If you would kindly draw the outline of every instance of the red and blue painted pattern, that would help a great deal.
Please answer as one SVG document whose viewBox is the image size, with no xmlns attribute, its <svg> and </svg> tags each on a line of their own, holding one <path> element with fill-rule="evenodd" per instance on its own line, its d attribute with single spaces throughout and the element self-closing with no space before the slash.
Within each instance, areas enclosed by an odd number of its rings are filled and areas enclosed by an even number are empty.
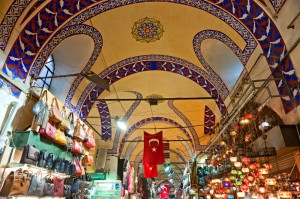
<svg viewBox="0 0 300 199">
<path fill-rule="evenodd" d="M 205 106 L 204 119 L 204 134 L 214 134 L 215 119 L 216 119 L 215 115 L 211 109 L 207 106 Z"/>
<path fill-rule="evenodd" d="M 110 112 L 107 103 L 104 101 L 100 101 L 95 105 L 97 106 L 100 117 L 101 123 L 101 135 L 102 139 L 106 141 L 107 140 L 111 139 L 112 134 L 112 130 L 111 119 Z"/>
</svg>

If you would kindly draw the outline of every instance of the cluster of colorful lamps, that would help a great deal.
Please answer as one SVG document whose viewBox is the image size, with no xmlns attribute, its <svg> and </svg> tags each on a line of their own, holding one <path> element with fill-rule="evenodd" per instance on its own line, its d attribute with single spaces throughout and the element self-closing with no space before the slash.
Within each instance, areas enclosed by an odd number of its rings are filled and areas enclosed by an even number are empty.
<svg viewBox="0 0 300 199">
<path fill-rule="evenodd" d="M 241 158 L 240 162 L 238 157 L 233 156 L 229 158 L 232 166 L 231 170 L 225 177 L 212 179 L 208 185 L 210 189 L 210 196 L 213 196 L 215 198 L 224 198 L 228 199 L 235 198 L 260 198 L 265 199 L 292 198 L 292 191 L 282 189 L 282 187 L 278 186 L 276 178 L 272 178 L 268 177 L 269 172 L 272 168 L 272 164 L 261 164 L 257 162 L 253 162 L 250 158 L 246 157 Z"/>
</svg>

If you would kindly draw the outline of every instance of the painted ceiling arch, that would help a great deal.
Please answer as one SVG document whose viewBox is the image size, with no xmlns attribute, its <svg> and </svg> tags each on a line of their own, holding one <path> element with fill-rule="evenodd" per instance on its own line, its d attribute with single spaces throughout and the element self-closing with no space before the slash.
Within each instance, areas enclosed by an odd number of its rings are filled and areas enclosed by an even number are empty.
<svg viewBox="0 0 300 199">
<path fill-rule="evenodd" d="M 37 53 L 46 42 L 49 37 L 68 20 L 72 19 L 69 24 L 76 23 L 81 23 L 92 17 L 105 11 L 126 5 L 136 3 L 149 2 L 147 1 L 113 1 L 101 2 L 79 1 L 75 4 L 67 0 L 63 1 L 52 1 L 39 11 L 37 15 L 30 20 L 21 32 L 22 37 L 14 43 L 8 55 L 3 72 L 15 78 L 25 80 L 30 69 L 31 64 Z M 255 2 L 242 0 L 232 2 L 227 0 L 213 0 L 209 2 L 201 1 L 190 1 L 186 2 L 171 0 L 166 2 L 178 3 L 200 9 L 207 9 L 207 11 L 223 20 L 230 25 L 228 18 L 235 17 L 235 20 L 242 22 L 259 42 L 265 54 L 271 70 L 274 71 L 274 77 L 280 77 L 284 75 L 289 85 L 294 89 L 298 81 L 291 59 L 289 57 L 283 60 L 282 67 L 275 71 L 274 70 L 280 61 L 280 58 L 274 60 L 274 57 L 282 57 L 286 54 L 285 45 L 278 30 L 270 17 Z M 286 113 L 292 109 L 292 102 L 286 99 L 282 99 Z M 280 94 L 287 94 L 287 89 L 278 81 L 276 82 Z M 300 94 L 298 90 L 292 91 L 298 105 L 300 101 Z M 225 13 L 215 12 L 219 7 L 227 11 Z M 90 6 L 87 10 L 83 12 L 84 8 Z M 82 12 L 79 17 L 73 17 Z"/>
</svg>

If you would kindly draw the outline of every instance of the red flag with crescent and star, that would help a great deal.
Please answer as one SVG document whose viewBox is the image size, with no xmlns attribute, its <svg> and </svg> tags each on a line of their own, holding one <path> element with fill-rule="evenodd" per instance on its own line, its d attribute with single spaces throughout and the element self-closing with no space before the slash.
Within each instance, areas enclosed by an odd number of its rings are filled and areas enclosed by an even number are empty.
<svg viewBox="0 0 300 199">
<path fill-rule="evenodd" d="M 146 165 L 153 165 L 164 164 L 164 158 L 163 141 L 163 137 L 162 130 L 161 132 L 154 134 L 150 134 L 146 132 L 144 132 L 144 147 L 143 164 Z"/>
</svg>

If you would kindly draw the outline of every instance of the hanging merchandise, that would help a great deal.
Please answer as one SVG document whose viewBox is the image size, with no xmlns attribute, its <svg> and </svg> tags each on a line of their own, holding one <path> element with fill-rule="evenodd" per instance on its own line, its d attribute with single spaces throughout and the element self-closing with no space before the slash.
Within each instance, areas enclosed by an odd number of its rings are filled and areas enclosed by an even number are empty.
<svg viewBox="0 0 300 199">
<path fill-rule="evenodd" d="M 81 141 L 83 141 L 85 139 L 86 135 L 85 128 L 84 130 L 84 125 L 80 125 L 82 124 L 80 122 L 78 118 L 76 121 L 76 123 L 74 133 L 74 137 Z"/>
<path fill-rule="evenodd" d="M 62 121 L 62 115 L 60 111 L 58 103 L 57 98 L 54 97 L 52 100 L 50 112 L 50 117 L 49 115 L 50 120 L 57 124 L 57 123 L 61 123 Z"/>
<path fill-rule="evenodd" d="M 129 167 L 128 178 L 128 187 L 127 189 L 129 193 L 133 193 L 134 191 L 134 167 L 130 165 Z"/>
<path fill-rule="evenodd" d="M 59 144 L 64 146 L 67 145 L 67 142 L 65 134 L 62 130 L 58 129 L 57 128 L 56 133 L 55 142 Z"/>
<path fill-rule="evenodd" d="M 45 149 L 42 149 L 39 154 L 39 158 L 38 161 L 37 166 L 41 167 L 45 167 L 46 166 L 47 154 Z"/>
<path fill-rule="evenodd" d="M 43 179 L 42 177 L 42 173 L 40 172 L 38 172 L 34 174 L 31 178 L 30 184 L 27 194 L 27 196 L 43 196 L 43 192 L 45 181 L 44 177 Z"/>
<path fill-rule="evenodd" d="M 49 121 L 46 126 L 46 128 L 41 127 L 39 130 L 39 133 L 43 136 L 44 136 L 48 138 L 51 140 L 55 140 L 56 138 L 56 128 L 54 123 L 50 121 Z"/>
<path fill-rule="evenodd" d="M 71 112 L 68 117 L 65 106 L 63 106 L 61 114 L 62 116 L 62 120 L 60 124 L 59 123 L 59 127 L 63 129 L 66 133 L 70 130 L 71 126 L 71 121 L 73 118 L 73 113 Z"/>
<path fill-rule="evenodd" d="M 89 148 L 94 148 L 96 144 L 95 145 L 95 140 L 92 130 L 88 128 L 86 135 L 86 139 L 83 143 L 83 145 L 84 145 Z"/>
<path fill-rule="evenodd" d="M 64 187 L 64 178 L 60 178 L 56 176 L 53 177 L 54 191 L 54 196 L 63 197 L 64 193 L 63 195 Z"/>
<path fill-rule="evenodd" d="M 44 195 L 42 196 L 54 196 L 54 191 L 55 191 L 53 182 L 52 181 L 50 177 L 48 177 L 47 176 L 46 181 L 44 185 L 43 193 Z"/>
<path fill-rule="evenodd" d="M 34 105 L 32 110 L 35 117 L 35 126 L 41 126 L 42 128 L 46 128 L 47 123 L 49 119 L 49 108 L 48 103 L 47 90 L 44 90 L 41 95 L 38 102 Z M 44 102 L 44 98 L 45 96 L 45 100 Z"/>
<path fill-rule="evenodd" d="M 83 152 L 83 150 L 82 143 L 77 141 L 78 140 L 73 139 L 73 145 L 72 152 L 79 154 L 82 154 Z"/>
<path fill-rule="evenodd" d="M 30 175 L 28 171 L 26 170 L 19 169 L 15 171 L 11 171 L 9 175 L 6 178 L 3 185 L 1 190 L 0 195 L 1 196 L 7 197 L 8 196 L 25 195 L 27 194 L 30 184 Z"/>
<path fill-rule="evenodd" d="M 85 166 L 92 166 L 92 165 L 94 161 L 93 156 L 89 155 L 84 155 L 84 157 L 82 159 L 82 165 Z"/>
<path fill-rule="evenodd" d="M 84 171 L 81 165 L 79 159 L 78 161 L 78 157 L 74 156 L 72 162 L 73 165 L 75 165 L 75 175 L 78 176 L 82 176 L 83 171 Z"/>
<path fill-rule="evenodd" d="M 158 176 L 158 174 L 157 165 L 150 165 L 144 164 L 144 177 L 147 178 L 154 178 Z"/>
<path fill-rule="evenodd" d="M 26 145 L 25 147 L 24 145 L 24 148 L 23 153 L 21 158 L 20 163 L 25 163 L 29 164 L 36 165 L 37 162 L 39 158 L 39 154 L 40 154 L 39 150 L 35 148 L 35 146 Z"/>
<path fill-rule="evenodd" d="M 144 132 L 144 145 L 143 164 L 146 165 L 154 165 L 163 164 L 164 162 L 163 140 L 163 133 L 161 132 L 154 134 L 150 134 L 146 132 Z"/>
<path fill-rule="evenodd" d="M 160 198 L 169 198 L 169 184 L 165 184 L 162 189 L 160 193 Z"/>
</svg>

